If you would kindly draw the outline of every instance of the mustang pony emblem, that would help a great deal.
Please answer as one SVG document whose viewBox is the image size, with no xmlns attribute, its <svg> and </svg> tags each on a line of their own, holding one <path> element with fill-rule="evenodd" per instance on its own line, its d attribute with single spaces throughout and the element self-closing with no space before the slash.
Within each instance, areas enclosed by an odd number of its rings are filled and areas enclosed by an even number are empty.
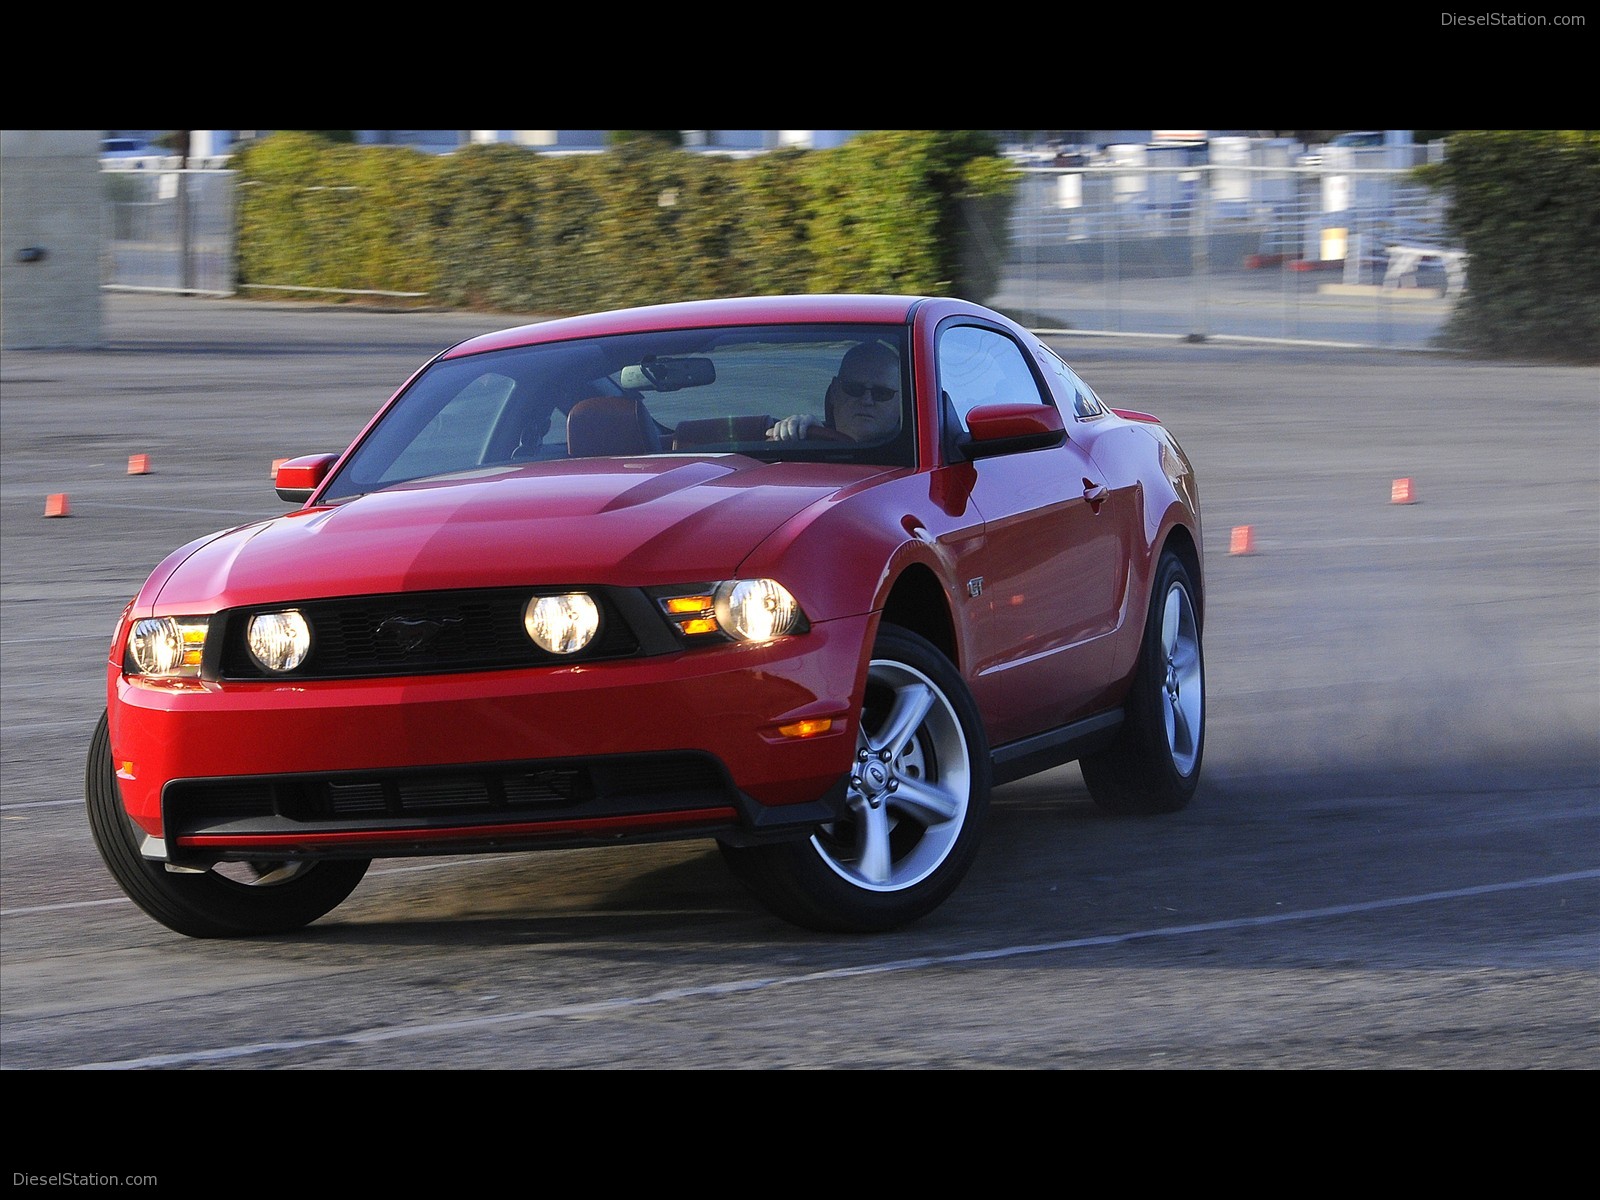
<svg viewBox="0 0 1600 1200">
<path fill-rule="evenodd" d="M 416 619 L 395 616 L 387 619 L 374 630 L 377 636 L 391 635 L 402 653 L 410 654 L 424 648 L 434 641 L 445 628 L 464 624 L 461 618 L 445 618 L 437 620 L 424 618 Z"/>
</svg>

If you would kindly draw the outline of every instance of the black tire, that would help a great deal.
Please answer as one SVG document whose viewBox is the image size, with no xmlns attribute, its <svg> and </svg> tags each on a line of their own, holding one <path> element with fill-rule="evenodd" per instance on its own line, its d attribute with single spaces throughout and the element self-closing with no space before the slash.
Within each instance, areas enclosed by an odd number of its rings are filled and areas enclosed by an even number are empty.
<svg viewBox="0 0 1600 1200">
<path fill-rule="evenodd" d="M 1105 812 L 1129 815 L 1171 813 L 1186 807 L 1197 789 L 1203 756 L 1205 707 L 1201 626 L 1193 583 L 1181 558 L 1167 550 L 1158 562 L 1136 675 L 1124 705 L 1124 722 L 1115 741 L 1108 748 L 1080 759 L 1080 768 L 1094 803 Z"/>
<path fill-rule="evenodd" d="M 825 932 L 879 932 L 902 926 L 927 914 L 947 899 L 972 865 L 987 821 L 991 775 L 988 746 L 975 704 L 957 670 L 930 642 L 908 631 L 885 624 L 875 642 L 857 740 L 857 764 L 848 793 L 853 818 L 821 827 L 806 841 L 753 847 L 721 847 L 734 874 L 777 915 L 799 926 Z M 889 736 L 891 717 L 898 732 Z"/>
<path fill-rule="evenodd" d="M 107 716 L 103 713 L 93 736 L 86 766 L 85 792 L 90 827 L 99 852 L 112 875 L 134 903 L 160 923 L 181 934 L 197 938 L 227 938 L 291 932 L 312 923 L 342 903 L 363 879 L 371 860 L 230 864 L 202 873 L 171 873 L 162 863 L 145 860 L 138 851 L 139 837 L 122 804 L 111 758 Z"/>
</svg>

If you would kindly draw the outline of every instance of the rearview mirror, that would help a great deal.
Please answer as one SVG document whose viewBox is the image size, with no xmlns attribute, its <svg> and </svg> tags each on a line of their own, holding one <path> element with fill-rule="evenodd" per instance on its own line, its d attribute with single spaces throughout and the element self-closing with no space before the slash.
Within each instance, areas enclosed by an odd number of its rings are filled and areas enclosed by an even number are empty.
<svg viewBox="0 0 1600 1200">
<path fill-rule="evenodd" d="M 650 390 L 658 392 L 672 392 L 688 387 L 709 385 L 716 379 L 714 363 L 707 357 L 664 357 L 650 356 L 638 365 L 623 367 L 618 380 L 623 388 L 635 390 Z"/>
</svg>

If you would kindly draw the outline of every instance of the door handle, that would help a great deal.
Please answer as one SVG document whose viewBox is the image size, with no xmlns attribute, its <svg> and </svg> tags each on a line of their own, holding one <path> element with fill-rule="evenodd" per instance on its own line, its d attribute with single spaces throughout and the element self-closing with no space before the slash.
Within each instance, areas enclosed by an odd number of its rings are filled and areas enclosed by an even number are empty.
<svg viewBox="0 0 1600 1200">
<path fill-rule="evenodd" d="M 1089 503 L 1093 511 L 1098 514 L 1100 507 L 1109 497 L 1109 490 L 1105 485 L 1097 483 L 1087 478 L 1083 478 L 1083 496 Z"/>
</svg>

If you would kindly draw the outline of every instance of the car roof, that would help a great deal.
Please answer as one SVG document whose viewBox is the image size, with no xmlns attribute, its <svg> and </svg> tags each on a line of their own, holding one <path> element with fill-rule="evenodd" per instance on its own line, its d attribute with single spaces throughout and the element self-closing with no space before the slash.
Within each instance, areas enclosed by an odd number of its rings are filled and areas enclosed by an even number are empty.
<svg viewBox="0 0 1600 1200">
<path fill-rule="evenodd" d="M 585 337 L 684 328 L 797 323 L 904 323 L 924 296 L 823 294 L 727 298 L 670 303 L 564 318 L 524 325 L 477 336 L 452 347 L 444 356 L 454 357 L 503 348 Z"/>
</svg>

